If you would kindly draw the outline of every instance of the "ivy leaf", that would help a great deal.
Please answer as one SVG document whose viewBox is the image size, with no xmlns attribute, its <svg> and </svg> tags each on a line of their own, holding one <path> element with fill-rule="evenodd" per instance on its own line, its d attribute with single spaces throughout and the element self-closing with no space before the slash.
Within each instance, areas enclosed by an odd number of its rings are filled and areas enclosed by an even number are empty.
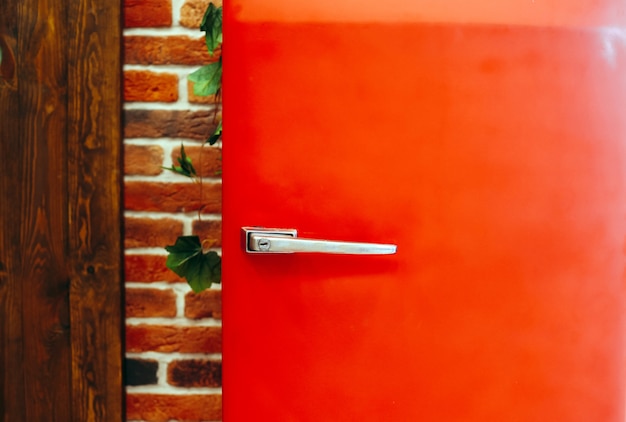
<svg viewBox="0 0 626 422">
<path fill-rule="evenodd" d="M 194 177 L 198 175 L 192 163 L 191 158 L 186 155 L 183 145 L 181 143 L 180 152 L 180 156 L 176 158 L 180 166 L 173 165 L 170 167 L 162 167 L 162 168 L 187 177 Z"/>
<path fill-rule="evenodd" d="M 222 6 L 217 7 L 212 3 L 210 3 L 204 15 L 199 29 L 205 32 L 205 40 L 208 51 L 211 56 L 213 55 L 215 50 L 222 42 Z"/>
<path fill-rule="evenodd" d="M 211 145 L 214 145 L 220 138 L 222 134 L 222 121 L 220 120 L 213 134 L 205 141 Z"/>
<path fill-rule="evenodd" d="M 194 83 L 193 90 L 194 94 L 198 96 L 207 96 L 216 94 L 221 87 L 222 73 L 222 63 L 221 58 L 218 61 L 205 65 L 188 75 L 189 80 Z"/>
<path fill-rule="evenodd" d="M 166 267 L 174 272 L 179 276 L 185 278 L 193 291 L 197 293 L 210 287 L 214 283 L 221 283 L 221 258 L 216 252 L 212 251 L 204 253 L 198 236 L 179 236 L 174 245 L 164 247 L 169 253 L 166 263 Z"/>
</svg>

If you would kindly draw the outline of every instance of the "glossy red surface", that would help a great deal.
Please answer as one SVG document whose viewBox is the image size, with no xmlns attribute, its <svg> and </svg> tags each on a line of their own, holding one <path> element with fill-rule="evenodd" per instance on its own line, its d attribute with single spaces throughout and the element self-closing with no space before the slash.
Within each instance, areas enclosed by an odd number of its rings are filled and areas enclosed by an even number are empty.
<svg viewBox="0 0 626 422">
<path fill-rule="evenodd" d="M 224 94 L 224 416 L 226 422 L 273 421 L 538 421 L 624 422 L 624 239 L 626 232 L 626 49 L 622 32 L 617 29 L 496 25 L 406 23 L 300 23 L 243 21 L 226 11 Z M 398 244 L 395 256 L 245 255 L 239 243 L 239 227 L 252 225 L 297 228 L 302 236 Z"/>
</svg>

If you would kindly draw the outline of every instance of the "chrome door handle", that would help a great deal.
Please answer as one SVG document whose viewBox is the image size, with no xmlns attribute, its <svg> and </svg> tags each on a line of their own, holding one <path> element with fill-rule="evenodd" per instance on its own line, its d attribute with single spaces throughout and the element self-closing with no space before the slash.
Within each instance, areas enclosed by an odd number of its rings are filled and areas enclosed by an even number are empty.
<svg viewBox="0 0 626 422">
<path fill-rule="evenodd" d="M 318 239 L 297 238 L 297 230 L 293 229 L 275 229 L 251 227 L 242 227 L 242 234 L 243 242 L 247 253 L 314 253 L 337 254 L 380 255 L 395 254 L 397 249 L 397 245 L 391 244 L 366 243 L 356 242 L 334 241 Z"/>
</svg>

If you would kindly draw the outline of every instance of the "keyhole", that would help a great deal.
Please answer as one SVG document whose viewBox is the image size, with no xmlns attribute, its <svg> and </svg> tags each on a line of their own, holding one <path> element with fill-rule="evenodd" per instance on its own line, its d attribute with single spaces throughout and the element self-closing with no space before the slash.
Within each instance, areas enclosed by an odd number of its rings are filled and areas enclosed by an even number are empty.
<svg viewBox="0 0 626 422">
<path fill-rule="evenodd" d="M 259 250 L 264 251 L 269 251 L 271 246 L 271 243 L 269 239 L 262 238 L 258 240 L 258 246 Z"/>
</svg>

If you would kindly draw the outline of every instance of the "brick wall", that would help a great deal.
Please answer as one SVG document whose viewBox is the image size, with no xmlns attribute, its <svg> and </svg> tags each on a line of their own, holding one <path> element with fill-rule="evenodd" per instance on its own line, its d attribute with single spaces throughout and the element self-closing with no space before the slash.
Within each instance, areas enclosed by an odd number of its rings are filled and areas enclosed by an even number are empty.
<svg viewBox="0 0 626 422">
<path fill-rule="evenodd" d="M 195 296 L 183 280 L 165 268 L 165 245 L 173 244 L 177 236 L 192 233 L 209 240 L 217 250 L 221 244 L 221 151 L 219 146 L 201 146 L 213 129 L 213 114 L 217 106 L 214 98 L 200 98 L 193 96 L 185 76 L 210 60 L 204 45 L 203 34 L 198 27 L 209 0 L 125 0 L 124 66 L 125 131 L 125 190 L 126 344 L 127 421 L 221 421 L 221 293 L 219 286 Z M 182 141 L 203 179 L 202 186 L 163 170 L 160 166 L 170 166 Z"/>
</svg>

